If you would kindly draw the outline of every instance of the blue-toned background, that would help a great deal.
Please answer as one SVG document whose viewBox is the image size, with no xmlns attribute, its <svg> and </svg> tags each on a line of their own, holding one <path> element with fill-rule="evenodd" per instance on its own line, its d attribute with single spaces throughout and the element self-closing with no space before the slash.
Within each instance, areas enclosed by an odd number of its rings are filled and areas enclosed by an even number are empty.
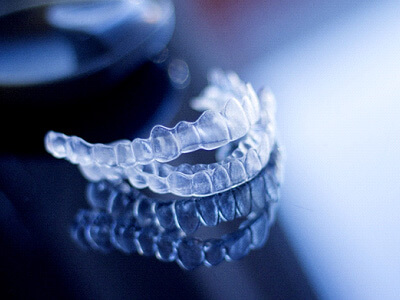
<svg viewBox="0 0 400 300">
<path fill-rule="evenodd" d="M 398 299 L 400 292 L 399 230 L 400 194 L 399 184 L 400 154 L 400 25 L 399 20 L 400 6 L 397 1 L 281 1 L 252 1 L 242 5 L 231 0 L 229 13 L 223 8 L 225 19 L 214 14 L 203 16 L 193 14 L 197 24 L 207 22 L 208 27 L 195 30 L 196 24 L 182 33 L 182 37 L 193 29 L 195 37 L 189 51 L 195 51 L 204 58 L 199 64 L 202 70 L 216 64 L 235 69 L 258 87 L 267 84 L 274 92 L 278 102 L 278 121 L 280 133 L 287 152 L 286 179 L 284 184 L 280 220 L 300 262 L 320 297 L 330 299 Z M 186 13 L 196 7 L 201 11 L 201 4 L 186 4 Z M 201 39 L 206 34 L 209 38 Z"/>
<path fill-rule="evenodd" d="M 1 273 L 7 277 L 3 289 L 4 295 L 13 297 L 97 299 L 176 299 L 180 298 L 219 299 L 398 299 L 400 294 L 400 218 L 399 158 L 400 122 L 400 4 L 396 1 L 293 1 L 232 1 L 199 1 L 175 0 L 175 30 L 168 45 L 170 57 L 184 60 L 190 68 L 190 86 L 180 90 L 166 84 L 168 75 L 163 68 L 132 63 L 131 67 L 117 73 L 119 78 L 99 105 L 91 101 L 63 99 L 73 116 L 73 122 L 66 118 L 59 122 L 41 117 L 56 111 L 42 98 L 32 104 L 22 100 L 32 96 L 32 92 L 19 89 L 1 91 L 2 99 L 0 113 L 4 120 L 10 112 L 21 112 L 22 118 L 14 117 L 8 127 L 3 123 L 0 174 Z M 206 83 L 206 72 L 215 66 L 233 70 L 257 88 L 266 85 L 271 88 L 277 99 L 279 135 L 286 152 L 285 179 L 277 223 L 272 230 L 266 246 L 238 262 L 226 263 L 213 269 L 202 268 L 193 272 L 183 272 L 178 266 L 139 256 L 109 255 L 80 251 L 68 237 L 68 227 L 76 211 L 86 205 L 83 193 L 86 183 L 74 166 L 54 159 L 38 150 L 42 141 L 35 146 L 23 146 L 23 131 L 16 128 L 16 124 L 31 128 L 31 136 L 40 135 L 52 122 L 72 135 L 79 133 L 99 142 L 100 132 L 106 131 L 105 139 L 119 138 L 125 134 L 143 134 L 152 123 L 192 118 L 187 108 L 187 99 L 200 91 Z M 0 78 L 2 85 L 14 75 L 32 76 L 20 66 L 13 69 L 12 60 L 3 60 L 4 55 L 24 59 L 24 53 L 5 51 L 9 39 L 0 40 L 0 60 Z M 73 81 L 68 92 L 97 89 L 107 73 L 82 86 Z M 76 110 L 91 111 L 94 107 L 100 117 L 89 125 L 84 116 L 75 116 Z M 6 11 L 28 1 L 2 1 L 0 11 Z M 71 64 L 58 60 L 61 66 L 53 76 L 63 75 Z M 38 90 L 45 95 L 56 95 L 61 86 L 55 86 L 56 91 Z M 143 61 L 142 56 L 132 56 L 130 61 Z M 41 76 L 50 67 L 42 63 Z M 102 122 L 106 117 L 110 119 L 106 126 Z M 115 120 L 123 122 L 123 126 L 117 126 Z"/>
</svg>

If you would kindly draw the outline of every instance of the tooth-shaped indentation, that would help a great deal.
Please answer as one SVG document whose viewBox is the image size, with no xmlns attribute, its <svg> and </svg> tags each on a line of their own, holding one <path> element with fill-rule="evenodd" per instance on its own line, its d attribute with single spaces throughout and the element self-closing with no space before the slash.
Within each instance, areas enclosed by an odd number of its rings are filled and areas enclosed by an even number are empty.
<svg viewBox="0 0 400 300">
<path fill-rule="evenodd" d="M 282 158 L 279 148 L 275 143 L 272 147 L 271 152 L 269 156 L 269 160 L 267 166 L 267 167 L 274 168 L 274 169 L 277 167 L 278 163 L 281 159 Z"/>
<path fill-rule="evenodd" d="M 267 138 L 271 146 L 272 145 L 273 145 L 275 141 L 275 137 L 276 133 L 275 134 L 276 128 L 275 130 L 276 126 L 274 122 L 269 122 L 265 127 L 265 135 L 269 138 Z"/>
<path fill-rule="evenodd" d="M 67 146 L 68 160 L 75 164 L 77 163 L 81 165 L 88 165 L 92 163 L 91 154 L 92 149 L 92 145 L 80 138 L 75 136 L 73 136 L 68 139 Z"/>
<path fill-rule="evenodd" d="M 196 164 L 192 166 L 192 169 L 193 173 L 196 173 L 204 171 L 209 170 L 208 167 L 208 165 L 204 164 Z"/>
<path fill-rule="evenodd" d="M 90 249 L 90 245 L 86 238 L 86 234 L 87 228 L 91 225 L 93 217 L 93 213 L 88 211 L 84 210 L 81 209 L 75 217 L 75 219 L 71 228 L 71 235 L 73 239 L 81 248 L 86 250 Z"/>
<path fill-rule="evenodd" d="M 220 86 L 222 85 L 222 78 L 225 78 L 224 72 L 220 69 L 216 68 L 210 71 L 207 76 L 208 81 L 212 84 Z"/>
<path fill-rule="evenodd" d="M 254 109 L 257 113 L 260 109 L 260 101 L 258 98 L 258 96 L 253 87 L 250 83 L 247 83 L 246 86 L 246 94 L 248 95 Z"/>
<path fill-rule="evenodd" d="M 191 234 L 195 232 L 199 226 L 200 223 L 199 220 L 197 213 L 196 205 L 195 201 L 191 200 L 187 200 L 185 201 L 177 201 L 175 202 L 175 206 L 176 218 L 178 222 L 181 229 L 187 234 Z"/>
<path fill-rule="evenodd" d="M 263 246 L 268 237 L 269 230 L 268 221 L 268 216 L 266 212 L 264 211 L 261 216 L 260 216 L 252 221 L 249 225 L 249 226 L 251 233 L 251 241 L 252 247 L 253 249 L 257 249 Z"/>
<path fill-rule="evenodd" d="M 121 169 L 113 167 L 103 166 L 99 166 L 100 173 L 103 174 L 103 178 L 104 178 L 115 183 L 121 182 L 123 177 Z"/>
<path fill-rule="evenodd" d="M 158 202 L 156 205 L 155 210 L 156 216 L 160 225 L 164 228 L 167 229 L 172 229 L 176 227 L 174 215 L 175 215 L 174 210 L 174 202 Z"/>
<path fill-rule="evenodd" d="M 141 197 L 141 199 L 137 200 L 135 204 L 135 216 L 140 226 L 147 226 L 153 223 L 154 222 L 152 222 L 155 217 L 154 211 L 154 202 L 148 198 L 146 197 Z"/>
<path fill-rule="evenodd" d="M 93 147 L 93 158 L 94 162 L 101 166 L 107 166 L 111 167 L 116 165 L 116 156 L 114 151 L 114 147 L 112 147 L 107 145 L 99 144 L 95 144 Z"/>
<path fill-rule="evenodd" d="M 124 169 L 125 176 L 126 176 L 131 184 L 137 188 L 143 188 L 147 187 L 148 181 L 147 182 L 147 177 L 142 174 L 138 170 L 136 167 L 129 167 L 131 168 Z"/>
<path fill-rule="evenodd" d="M 219 93 L 217 96 L 216 94 L 214 98 L 209 98 L 209 101 L 213 102 L 215 107 L 214 111 L 222 111 L 226 103 L 229 99 L 241 97 L 241 96 L 236 94 L 231 90 L 223 90 L 219 89 Z"/>
<path fill-rule="evenodd" d="M 192 182 L 193 186 L 193 190 L 197 192 L 195 193 L 201 195 L 206 195 L 212 193 L 212 186 L 211 179 L 207 172 L 203 171 L 201 172 L 197 172 L 193 177 Z"/>
<path fill-rule="evenodd" d="M 259 119 L 260 115 L 260 111 L 256 111 L 251 102 L 250 98 L 247 95 L 242 97 L 242 105 L 243 109 L 246 114 L 248 121 L 249 119 L 250 124 L 255 124 Z"/>
<path fill-rule="evenodd" d="M 50 153 L 57 158 L 65 158 L 67 154 L 67 142 L 68 138 L 67 136 L 63 134 L 51 131 L 47 133 L 45 140 L 45 146 L 48 152 Z"/>
<path fill-rule="evenodd" d="M 119 192 L 116 195 L 111 197 L 110 206 L 109 204 L 108 211 L 112 213 L 118 215 L 125 213 L 125 215 L 129 215 L 125 212 L 129 211 L 130 216 L 133 212 L 133 199 L 129 197 L 126 194 Z"/>
<path fill-rule="evenodd" d="M 219 167 L 216 167 L 212 175 L 212 179 L 213 187 L 214 191 L 222 191 L 229 187 L 231 183 L 227 171 L 221 166 L 217 166 Z"/>
<path fill-rule="evenodd" d="M 164 162 L 172 160 L 179 156 L 180 152 L 179 146 L 171 130 L 162 126 L 157 125 L 153 128 L 151 132 L 150 136 L 154 157 L 157 161 Z"/>
<path fill-rule="evenodd" d="M 233 144 L 231 143 L 228 144 L 223 146 L 217 149 L 215 156 L 215 157 L 217 161 L 221 161 L 230 156 L 231 151 L 232 153 L 233 148 Z"/>
<path fill-rule="evenodd" d="M 95 182 L 100 180 L 104 178 L 103 174 L 102 174 L 100 169 L 99 166 L 92 164 L 84 166 L 80 165 L 79 167 L 80 171 L 85 178 L 90 181 L 94 181 Z"/>
<path fill-rule="evenodd" d="M 145 256 L 149 256 L 154 255 L 155 249 L 155 245 L 153 241 L 155 236 L 157 236 L 158 232 L 157 228 L 153 226 L 148 226 L 143 228 L 138 232 L 136 241 L 137 243 L 137 249 L 140 254 Z"/>
<path fill-rule="evenodd" d="M 192 165 L 185 163 L 180 165 L 174 170 L 176 171 L 184 174 L 189 175 L 193 174 Z"/>
<path fill-rule="evenodd" d="M 226 91 L 237 91 L 237 88 L 232 86 L 232 82 L 230 81 L 229 77 L 232 77 L 233 73 L 232 71 L 225 72 L 220 69 L 216 69 L 209 73 L 208 79 L 210 83 L 215 85 L 219 87 L 221 90 Z"/>
<path fill-rule="evenodd" d="M 154 158 L 151 145 L 150 145 L 149 141 L 145 139 L 141 139 L 137 138 L 137 139 L 133 140 L 132 145 L 133 152 L 137 162 L 143 164 L 149 163 Z"/>
<path fill-rule="evenodd" d="M 244 157 L 245 155 L 245 153 L 239 148 L 235 149 L 232 153 L 232 157 L 238 159 L 240 159 Z"/>
<path fill-rule="evenodd" d="M 266 111 L 271 115 L 274 116 L 276 112 L 276 103 L 275 98 L 272 92 L 268 90 L 264 89 L 261 89 L 258 94 L 258 96 L 260 104 L 264 109 Z"/>
<path fill-rule="evenodd" d="M 280 195 L 279 182 L 278 182 L 269 174 L 266 175 L 268 176 L 264 176 L 264 182 L 268 195 L 269 201 L 273 202 L 277 202 L 280 197 Z"/>
<path fill-rule="evenodd" d="M 258 174 L 262 168 L 259 158 L 255 149 L 254 150 L 253 148 L 248 151 L 245 162 L 245 166 L 246 172 L 249 178 L 251 178 Z"/>
<path fill-rule="evenodd" d="M 178 172 L 172 172 L 167 178 L 167 183 L 169 186 L 171 192 L 183 196 L 190 196 L 192 192 L 192 181 L 190 175 L 186 175 L 182 173 Z"/>
<path fill-rule="evenodd" d="M 93 248 L 100 251 L 107 252 L 113 248 L 110 242 L 110 236 L 111 230 L 114 226 L 114 220 L 111 215 L 102 212 L 98 214 L 87 231 L 86 232 L 86 236 L 88 241 Z"/>
<path fill-rule="evenodd" d="M 229 80 L 229 84 L 228 88 L 234 90 L 239 94 L 243 93 L 244 92 L 243 83 L 240 79 L 238 75 L 234 72 L 228 72 L 226 75 L 228 82 Z"/>
<path fill-rule="evenodd" d="M 256 212 L 261 210 L 265 208 L 266 206 L 266 202 L 267 192 L 265 188 L 264 179 L 262 176 L 256 176 L 250 183 L 250 187 L 252 203 L 252 210 Z"/>
<path fill-rule="evenodd" d="M 246 170 L 245 169 L 242 163 L 238 160 L 234 159 L 228 165 L 228 173 L 232 184 L 238 184 L 245 181 L 247 178 Z"/>
<path fill-rule="evenodd" d="M 214 111 L 205 111 L 200 117 L 196 123 L 196 127 L 199 133 L 200 138 L 201 142 L 201 147 L 208 150 L 217 148 L 229 142 L 229 132 L 227 127 L 226 120 L 218 113 Z"/>
<path fill-rule="evenodd" d="M 143 172 L 146 176 L 148 174 L 150 175 L 154 175 L 158 174 L 158 170 L 156 166 L 155 162 L 153 162 L 148 164 L 139 166 L 137 168 L 143 175 Z"/>
<path fill-rule="evenodd" d="M 232 234 L 228 235 L 226 238 L 225 244 L 229 258 L 233 260 L 238 260 L 242 258 L 248 254 L 250 250 L 251 240 L 251 231 L 248 229 L 244 229 L 236 231 Z"/>
<path fill-rule="evenodd" d="M 91 207 L 97 209 L 108 210 L 110 203 L 113 200 L 110 198 L 115 197 L 115 194 L 110 185 L 105 181 L 101 181 L 97 183 L 91 183 L 87 186 L 86 191 L 86 197 Z"/>
<path fill-rule="evenodd" d="M 264 166 L 268 163 L 270 155 L 271 148 L 270 145 L 269 141 L 266 139 L 264 139 L 260 142 L 264 143 L 263 151 L 258 153 L 260 154 L 257 156 L 259 157 L 261 165 Z"/>
<path fill-rule="evenodd" d="M 211 266 L 215 266 L 222 262 L 225 259 L 226 251 L 223 241 L 219 239 L 211 239 L 204 242 L 204 246 L 205 260 L 206 263 Z"/>
<path fill-rule="evenodd" d="M 173 171 L 174 169 L 174 167 L 168 164 L 155 164 L 157 165 L 158 175 L 159 177 L 164 178 L 168 177 Z"/>
<path fill-rule="evenodd" d="M 217 225 L 219 220 L 219 216 L 218 212 L 219 212 L 218 206 L 216 202 L 216 198 L 214 197 L 209 197 L 205 198 L 201 198 L 197 200 L 197 202 L 198 212 L 201 218 L 202 222 L 205 226 L 215 226 Z"/>
<path fill-rule="evenodd" d="M 236 206 L 237 212 L 239 216 L 246 216 L 250 213 L 252 204 L 251 201 L 251 195 L 250 188 L 248 183 L 247 183 L 232 191 L 236 202 Z"/>
<path fill-rule="evenodd" d="M 250 128 L 250 124 L 245 113 L 238 100 L 232 97 L 226 104 L 222 113 L 222 116 L 226 119 L 231 141 L 232 140 L 235 140 L 240 138 L 248 132 Z"/>
<path fill-rule="evenodd" d="M 184 268 L 188 270 L 192 270 L 199 266 L 204 262 L 204 258 L 203 245 L 202 241 L 194 238 L 183 238 L 179 244 L 177 249 L 178 253 L 178 263 Z"/>
<path fill-rule="evenodd" d="M 164 261 L 170 262 L 175 260 L 177 255 L 176 244 L 178 243 L 180 235 L 178 230 L 173 230 L 175 231 L 168 231 L 162 232 L 158 239 L 156 241 L 156 256 L 159 260 Z"/>
<path fill-rule="evenodd" d="M 131 218 L 118 218 L 114 227 L 111 233 L 111 243 L 118 249 L 128 254 L 132 253 L 136 251 L 135 238 L 136 228 L 135 219 Z"/>
<path fill-rule="evenodd" d="M 214 85 L 210 85 L 204 89 L 200 96 L 197 97 L 192 99 L 190 104 L 191 108 L 197 111 L 215 110 L 216 111 L 220 110 L 221 106 L 220 108 L 221 103 L 225 100 L 224 98 L 226 97 L 225 92 L 222 92 L 220 88 Z"/>
<path fill-rule="evenodd" d="M 183 121 L 178 123 L 175 130 L 176 130 L 176 136 L 180 143 L 182 153 L 185 153 L 193 151 L 199 149 L 200 142 L 200 138 L 196 128 L 194 124 L 187 122 Z"/>
<path fill-rule="evenodd" d="M 165 177 L 161 177 L 156 175 L 149 175 L 148 177 L 147 175 L 147 180 L 149 188 L 154 192 L 159 193 L 166 193 L 168 192 L 168 188 L 167 181 Z"/>
<path fill-rule="evenodd" d="M 133 151 L 132 147 L 132 143 L 130 141 L 126 140 L 127 141 L 122 141 L 115 145 L 116 158 L 118 166 L 125 167 L 133 166 L 135 164 L 136 160 Z"/>
<path fill-rule="evenodd" d="M 217 200 L 219 208 L 219 211 L 223 219 L 227 220 L 225 221 L 230 221 L 234 219 L 235 217 L 235 213 L 236 209 L 235 200 L 233 196 L 231 189 L 230 191 L 225 192 L 217 196 Z"/>
<path fill-rule="evenodd" d="M 256 142 L 249 136 L 250 137 L 244 140 L 240 143 L 239 148 L 243 150 L 243 151 L 247 151 L 252 148 L 256 148 L 259 144 Z"/>
</svg>

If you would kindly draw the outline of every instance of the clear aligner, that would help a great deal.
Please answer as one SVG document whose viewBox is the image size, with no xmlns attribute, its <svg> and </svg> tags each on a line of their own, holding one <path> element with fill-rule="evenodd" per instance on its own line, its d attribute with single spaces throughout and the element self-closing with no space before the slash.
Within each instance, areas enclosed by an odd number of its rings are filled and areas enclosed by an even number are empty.
<svg viewBox="0 0 400 300">
<path fill-rule="evenodd" d="M 173 129 L 158 125 L 153 128 L 148 139 L 121 140 L 110 144 L 91 144 L 81 138 L 51 131 L 47 133 L 45 140 L 45 146 L 48 152 L 58 158 L 64 158 L 75 164 L 83 166 L 94 165 L 105 168 L 109 167 L 130 168 L 137 165 L 145 165 L 154 161 L 161 162 L 172 161 L 182 154 L 202 149 L 210 150 L 219 148 L 246 135 L 252 126 L 258 122 L 261 116 L 260 109 L 260 100 L 252 86 L 241 81 L 235 73 L 226 73 L 217 70 L 210 73 L 209 78 L 209 86 L 205 88 L 201 95 L 193 100 L 191 104 L 192 108 L 200 111 L 205 110 L 195 122 L 180 121 Z"/>
<path fill-rule="evenodd" d="M 105 181 L 94 183 L 88 183 L 87 196 L 93 210 L 81 210 L 77 215 L 71 233 L 73 239 L 83 247 L 106 253 L 114 250 L 118 250 L 128 254 L 137 253 L 147 256 L 154 256 L 159 260 L 165 262 L 175 261 L 184 269 L 191 270 L 203 265 L 208 267 L 217 265 L 224 261 L 239 260 L 249 254 L 251 250 L 261 248 L 265 243 L 268 237 L 270 228 L 274 222 L 282 175 L 281 152 L 278 146 L 274 144 L 267 166 L 251 181 L 227 192 L 205 198 L 179 199 L 175 201 L 163 202 L 148 197 L 125 183 L 114 186 L 111 182 Z M 215 226 L 222 221 L 230 221 L 238 217 L 246 217 L 236 231 L 226 234 L 221 237 L 203 240 L 194 235 L 199 225 L 210 226 Z"/>
<path fill-rule="evenodd" d="M 236 148 L 231 147 L 222 161 L 211 164 L 199 164 L 193 165 L 185 164 L 175 167 L 165 163 L 154 162 L 147 165 L 138 165 L 130 168 L 100 166 L 96 164 L 79 166 L 82 173 L 90 182 L 105 179 L 116 182 L 127 178 L 135 188 L 143 188 L 148 187 L 153 191 L 160 194 L 171 193 L 180 196 L 198 196 L 202 197 L 222 192 L 244 183 L 254 178 L 267 163 L 273 146 L 275 142 L 275 121 L 274 117 L 275 109 L 275 102 L 271 93 L 263 90 L 259 94 L 260 119 L 252 126 L 246 135 L 235 144 Z"/>
<path fill-rule="evenodd" d="M 231 221 L 239 217 L 245 217 L 252 213 L 267 209 L 270 204 L 278 202 L 279 196 L 279 190 L 282 178 L 281 154 L 278 146 L 275 146 L 268 164 L 254 179 L 240 186 L 220 194 L 202 198 L 180 199 L 172 201 L 159 201 L 146 196 L 138 190 L 125 183 L 115 185 L 106 181 L 88 184 L 87 193 L 87 198 L 92 208 L 106 211 L 115 217 L 123 215 L 132 215 L 142 227 L 152 224 L 156 224 L 167 230 L 181 230 L 187 234 L 193 234 L 201 226 L 216 226 L 222 221 Z"/>
<path fill-rule="evenodd" d="M 238 260 L 243 258 L 253 249 L 259 249 L 264 245 L 268 237 L 269 229 L 273 223 L 274 205 L 270 205 L 267 210 L 263 210 L 255 214 L 251 214 L 240 226 L 238 230 L 218 238 L 203 240 L 199 238 L 188 236 L 181 232 L 164 229 L 155 225 L 143 226 L 139 225 L 134 217 L 130 216 L 115 217 L 106 212 L 81 210 L 77 215 L 71 233 L 74 240 L 84 247 L 107 253 L 115 248 L 128 254 L 136 252 L 142 255 L 149 256 L 155 255 L 158 260 L 166 262 L 176 261 L 183 269 L 192 270 L 202 265 L 209 266 L 215 266 L 224 261 Z"/>
</svg>

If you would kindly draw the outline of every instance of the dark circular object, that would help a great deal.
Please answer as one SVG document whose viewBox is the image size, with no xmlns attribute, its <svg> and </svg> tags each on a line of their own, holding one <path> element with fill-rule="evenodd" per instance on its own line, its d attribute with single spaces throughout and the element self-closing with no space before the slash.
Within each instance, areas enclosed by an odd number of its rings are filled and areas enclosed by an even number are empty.
<svg viewBox="0 0 400 300">
<path fill-rule="evenodd" d="M 58 100 L 82 95 L 82 90 L 86 93 L 114 84 L 130 73 L 133 69 L 163 49 L 171 37 L 174 26 L 174 10 L 170 1 L 139 1 L 117 0 L 113 1 L 97 0 L 95 1 L 71 1 L 31 7 L 13 12 L 0 18 L 0 93 L 3 97 L 2 101 L 10 100 L 14 101 L 43 100 L 55 101 L 46 95 L 56 94 Z"/>
<path fill-rule="evenodd" d="M 171 38 L 174 27 L 174 8 L 169 0 L 132 1 L 128 0 L 95 0 L 93 1 L 70 1 L 36 6 L 18 10 L 0 17 L 0 132 L 3 142 L 1 152 L 26 153 L 44 153 L 43 139 L 47 130 L 54 130 L 84 137 L 92 141 L 110 142 L 117 139 L 130 138 L 152 118 L 160 105 L 166 98 L 170 100 L 176 96 L 169 81 L 168 72 L 162 65 L 153 63 L 149 59 L 163 49 Z"/>
</svg>

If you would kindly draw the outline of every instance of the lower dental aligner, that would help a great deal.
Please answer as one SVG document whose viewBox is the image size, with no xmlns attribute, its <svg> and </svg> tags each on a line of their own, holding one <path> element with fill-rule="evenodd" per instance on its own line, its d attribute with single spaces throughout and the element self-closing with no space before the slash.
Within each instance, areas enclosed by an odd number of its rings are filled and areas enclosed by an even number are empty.
<svg viewBox="0 0 400 300">
<path fill-rule="evenodd" d="M 149 256 L 155 255 L 160 261 L 169 262 L 176 261 L 183 269 L 192 270 L 202 265 L 209 266 L 214 266 L 224 261 L 238 260 L 244 257 L 253 249 L 261 248 L 266 242 L 270 227 L 273 223 L 276 202 L 264 210 L 249 215 L 246 221 L 242 223 L 237 231 L 225 235 L 219 238 L 204 240 L 194 237 L 185 235 L 182 231 L 172 230 L 164 230 L 158 226 L 152 225 L 143 227 L 138 225 L 134 217 L 128 216 L 115 217 L 106 212 L 81 210 L 77 215 L 71 233 L 74 239 L 85 248 L 91 248 L 103 252 L 107 252 L 116 249 L 128 254 L 137 252 L 142 255 Z"/>
<path fill-rule="evenodd" d="M 140 226 L 147 226 L 154 223 L 166 230 L 181 230 L 187 234 L 193 234 L 201 226 L 215 226 L 224 221 L 231 221 L 239 217 L 246 217 L 252 212 L 256 212 L 267 209 L 270 204 L 278 202 L 279 194 L 279 189 L 282 177 L 281 154 L 279 148 L 276 144 L 267 166 L 252 180 L 226 192 L 207 197 L 186 199 L 187 200 L 160 201 L 148 197 L 138 190 L 125 183 L 114 185 L 110 182 L 104 181 L 88 184 L 87 193 L 87 198 L 92 208 L 105 211 L 115 216 L 131 214 Z"/>
<path fill-rule="evenodd" d="M 216 69 L 209 75 L 209 86 L 204 89 L 200 96 L 192 100 L 191 104 L 192 108 L 201 111 L 205 110 L 195 122 L 180 121 L 173 129 L 158 125 L 153 128 L 148 139 L 137 138 L 132 141 L 126 140 L 117 141 L 110 144 L 91 144 L 76 136 L 69 136 L 51 131 L 46 135 L 45 144 L 47 151 L 57 158 L 63 158 L 81 166 L 94 165 L 101 167 L 111 167 L 128 168 L 138 165 L 146 165 L 154 161 L 163 162 L 172 161 L 182 154 L 192 152 L 200 149 L 213 150 L 245 136 L 253 125 L 260 120 L 260 100 L 250 83 L 246 84 L 234 73 L 224 73 Z"/>
<path fill-rule="evenodd" d="M 87 197 L 93 210 L 82 210 L 77 214 L 71 234 L 75 241 L 85 248 L 90 248 L 105 253 L 115 249 L 128 254 L 136 252 L 142 255 L 149 256 L 155 255 L 158 260 L 166 262 L 176 261 L 183 269 L 192 270 L 202 265 L 209 266 L 219 265 L 222 261 L 238 260 L 244 257 L 253 249 L 261 248 L 268 238 L 269 230 L 275 219 L 275 212 L 279 197 L 279 192 L 282 175 L 281 153 L 279 147 L 275 144 L 267 165 L 253 180 L 226 192 L 208 197 L 187 199 L 163 202 L 146 196 L 126 183 L 121 183 L 115 186 L 110 182 L 104 181 L 88 184 Z M 246 218 L 237 231 L 224 235 L 220 238 L 215 238 L 203 240 L 194 236 L 200 225 L 209 227 L 216 226 L 222 221 L 230 221 L 242 217 Z"/>
<path fill-rule="evenodd" d="M 202 265 L 209 266 L 215 266 L 224 261 L 238 260 L 243 258 L 253 249 L 259 249 L 264 245 L 268 237 L 269 229 L 273 223 L 276 203 L 272 203 L 267 209 L 249 215 L 247 219 L 241 224 L 238 230 L 218 238 L 204 240 L 191 236 L 185 235 L 182 231 L 172 230 L 164 230 L 156 225 L 142 226 L 138 225 L 134 217 L 130 216 L 123 216 L 115 217 L 106 212 L 81 210 L 76 217 L 71 233 L 72 237 L 82 246 L 106 253 L 112 250 L 116 249 L 128 254 L 136 252 L 142 255 L 149 256 L 155 255 L 158 260 L 166 262 L 176 261 L 181 267 L 187 270 L 192 270 Z"/>
<path fill-rule="evenodd" d="M 271 93 L 262 90 L 259 94 L 260 104 L 260 118 L 243 138 L 238 141 L 229 143 L 235 145 L 223 160 L 212 164 L 199 164 L 193 165 L 185 164 L 175 167 L 165 163 L 154 162 L 147 165 L 139 165 L 127 168 L 98 166 L 94 164 L 79 167 L 82 173 L 89 181 L 98 181 L 104 179 L 112 181 L 120 181 L 127 178 L 135 188 L 143 188 L 148 187 L 154 192 L 162 194 L 169 193 L 184 197 L 195 196 L 202 197 L 222 192 L 244 183 L 254 178 L 267 163 L 275 141 L 274 99 Z"/>
</svg>

